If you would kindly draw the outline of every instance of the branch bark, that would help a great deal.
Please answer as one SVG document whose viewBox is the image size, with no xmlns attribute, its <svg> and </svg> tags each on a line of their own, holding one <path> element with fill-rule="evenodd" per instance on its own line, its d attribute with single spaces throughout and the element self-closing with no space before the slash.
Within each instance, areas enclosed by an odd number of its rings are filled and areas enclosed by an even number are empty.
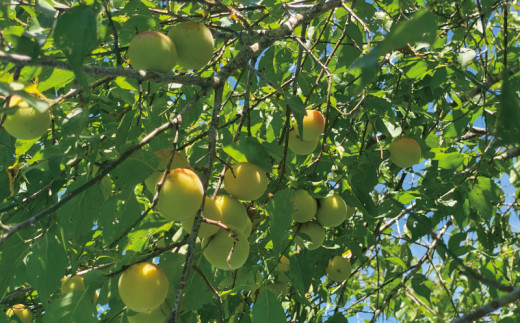
<svg viewBox="0 0 520 323">
<path fill-rule="evenodd" d="M 498 309 L 516 301 L 520 300 L 520 287 L 515 287 L 512 291 L 505 295 L 488 303 L 481 307 L 457 319 L 452 321 L 452 323 L 460 323 L 473 322 L 497 310 Z"/>
<path fill-rule="evenodd" d="M 84 73 L 94 77 L 122 77 L 134 79 L 166 83 L 176 83 L 186 85 L 206 86 L 207 82 L 207 79 L 192 75 L 174 75 L 167 73 L 154 72 L 141 70 L 135 70 L 130 68 L 116 67 L 109 67 L 89 65 L 85 65 L 82 69 Z M 0 50 L 0 61 L 11 63 L 21 66 L 37 66 L 53 68 L 72 71 L 70 66 L 67 62 L 47 57 L 42 57 L 34 60 L 29 56 L 17 54 L 11 54 Z"/>
</svg>

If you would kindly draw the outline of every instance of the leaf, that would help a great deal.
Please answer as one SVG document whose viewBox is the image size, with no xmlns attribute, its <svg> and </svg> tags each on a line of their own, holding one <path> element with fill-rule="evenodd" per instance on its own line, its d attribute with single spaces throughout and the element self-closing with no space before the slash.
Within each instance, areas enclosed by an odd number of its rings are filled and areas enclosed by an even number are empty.
<svg viewBox="0 0 520 323">
<path fill-rule="evenodd" d="M 402 268 L 402 269 L 406 269 L 406 265 L 401 258 L 397 257 L 388 257 L 384 259 L 386 260 Z"/>
<path fill-rule="evenodd" d="M 291 111 L 298 125 L 298 132 L 301 133 L 303 132 L 303 119 L 306 114 L 305 107 L 304 103 L 300 97 L 298 96 L 291 95 L 288 100 L 284 101 Z M 285 108 L 285 106 L 282 107 Z"/>
<path fill-rule="evenodd" d="M 333 315 L 334 316 L 329 317 L 326 323 L 348 323 L 348 321 L 344 315 L 338 312 Z"/>
<path fill-rule="evenodd" d="M 104 239 L 108 244 L 112 243 L 114 239 L 116 239 L 128 228 L 135 222 L 140 215 L 140 208 L 133 191 L 128 190 L 111 198 L 103 203 L 100 210 L 103 216 L 99 217 L 99 223 L 103 230 L 103 235 Z"/>
<path fill-rule="evenodd" d="M 466 158 L 457 151 L 451 152 L 444 152 L 444 149 L 434 148 L 430 151 L 435 152 L 435 157 L 431 160 L 438 160 L 440 164 L 438 164 L 440 168 L 454 171 L 462 165 L 465 159 Z"/>
<path fill-rule="evenodd" d="M 51 302 L 45 309 L 45 314 L 43 320 L 44 323 L 53 323 L 57 322 L 66 323 L 83 322 L 87 323 L 92 322 L 98 322 L 98 320 L 94 317 L 95 307 L 92 301 L 92 296 L 86 291 L 75 291 L 60 295 Z"/>
<path fill-rule="evenodd" d="M 430 296 L 432 292 L 432 285 L 434 284 L 423 275 L 421 274 L 417 274 L 411 279 L 411 283 L 412 287 L 416 294 L 429 304 L 430 302 Z"/>
<path fill-rule="evenodd" d="M 416 79 L 422 78 L 424 75 L 428 70 L 428 64 L 424 61 L 420 61 L 410 67 L 406 73 L 407 78 Z"/>
<path fill-rule="evenodd" d="M 35 138 L 37 139 L 25 140 L 17 139 L 15 144 L 16 150 L 16 156 L 20 156 L 26 153 L 39 139 L 40 138 Z"/>
<path fill-rule="evenodd" d="M 238 162 L 250 162 L 256 165 L 269 172 L 273 170 L 270 162 L 268 158 L 269 155 L 266 150 L 258 140 L 257 138 L 253 137 L 246 137 L 235 142 L 223 148 L 226 153 Z"/>
<path fill-rule="evenodd" d="M 193 310 L 197 310 L 203 307 L 203 306 L 212 302 L 214 295 L 209 289 L 207 285 L 201 276 L 193 270 L 188 279 L 186 287 L 186 291 L 183 299 L 182 306 L 183 310 L 189 311 Z"/>
<path fill-rule="evenodd" d="M 506 73 L 503 76 L 503 81 L 502 92 L 500 96 L 500 104 L 498 107 L 498 114 L 495 127 L 497 135 L 501 137 L 503 144 L 514 144 L 518 145 L 520 142 L 520 129 L 518 126 L 520 123 L 520 102 L 517 95 L 515 94 L 515 90 Z"/>
<path fill-rule="evenodd" d="M 395 123 L 390 122 L 389 120 L 383 119 L 382 120 L 389 134 L 393 137 L 399 137 L 402 132 L 402 129 L 400 125 Z"/>
<path fill-rule="evenodd" d="M 29 245 L 24 244 L 24 242 L 19 236 L 15 235 L 8 239 L 0 248 L 0 277 L 3 277 L 0 280 L 0 298 L 3 298 L 16 273 L 21 265 L 23 265 L 23 260 L 30 249 Z"/>
<path fill-rule="evenodd" d="M 289 273 L 291 281 L 296 289 L 303 295 L 307 292 L 310 283 L 308 280 L 306 281 L 305 277 L 309 277 L 305 275 L 305 267 L 303 267 L 304 262 L 304 256 L 298 254 L 292 257 L 290 263 L 290 269 Z"/>
<path fill-rule="evenodd" d="M 255 303 L 252 310 L 252 323 L 263 323 L 267 322 L 272 323 L 285 323 L 287 320 L 281 304 L 277 298 L 275 294 L 266 288 L 264 291 L 259 294 Z"/>
<path fill-rule="evenodd" d="M 488 220 L 493 216 L 493 205 L 499 201 L 499 195 L 498 188 L 494 182 L 490 178 L 482 177 L 478 177 L 476 183 L 472 186 L 471 190 L 468 194 L 469 199 L 472 207 L 478 210 L 481 216 Z"/>
<path fill-rule="evenodd" d="M 52 231 L 48 232 L 32 246 L 32 252 L 28 257 L 26 265 L 30 269 L 30 273 L 28 279 L 31 284 L 38 292 L 39 297 L 42 299 L 42 303 L 46 304 L 49 297 L 55 290 L 59 284 L 60 280 L 64 275 L 68 260 L 65 251 L 62 246 L 57 235 L 53 234 Z"/>
<path fill-rule="evenodd" d="M 16 95 L 20 96 L 30 106 L 34 108 L 40 112 L 44 112 L 48 110 L 49 106 L 45 101 L 39 100 L 25 91 L 22 90 L 17 87 L 16 83 L 7 84 L 7 83 L 0 82 L 0 94 L 5 96 Z"/>
<path fill-rule="evenodd" d="M 517 161 L 512 167 L 510 173 L 509 172 L 509 177 L 510 183 L 514 185 L 517 184 L 518 181 L 520 181 L 520 161 Z"/>
<path fill-rule="evenodd" d="M 436 19 L 435 15 L 426 10 L 421 10 L 414 14 L 414 15 L 411 19 L 398 24 L 394 25 L 390 33 L 377 48 L 381 54 L 407 46 L 408 43 L 421 42 L 432 44 L 436 37 L 437 27 Z"/>
<path fill-rule="evenodd" d="M 289 230 L 292 220 L 291 215 L 293 211 L 292 204 L 287 202 L 291 196 L 292 191 L 284 190 L 275 194 L 274 198 L 269 201 L 266 208 L 271 223 L 269 233 L 270 231 L 270 237 L 273 243 L 273 247 L 275 254 L 279 254 L 281 252 L 287 247 L 288 243 Z"/>
<path fill-rule="evenodd" d="M 348 67 L 362 54 L 355 46 L 363 46 L 363 35 L 359 28 L 356 24 L 350 24 L 347 30 L 347 35 L 346 40 L 340 48 L 340 50 L 337 56 L 337 68 Z"/>
<path fill-rule="evenodd" d="M 89 88 L 85 75 L 80 71 L 86 55 L 90 53 L 97 43 L 97 25 L 96 20 L 100 7 L 96 6 L 78 5 L 68 10 L 58 18 L 54 32 L 54 39 L 56 47 L 63 51 L 83 90 L 88 92 Z"/>
<path fill-rule="evenodd" d="M 104 200 L 103 194 L 99 186 L 95 185 L 80 193 L 58 210 L 58 222 L 62 229 L 66 239 L 81 244 L 87 242 L 91 237 L 93 233 L 92 229 L 94 225 L 94 221 L 97 217 L 100 209 Z M 83 182 L 78 181 L 68 188 L 72 190 Z"/>
<path fill-rule="evenodd" d="M 476 51 L 470 48 L 462 48 L 457 56 L 457 59 L 459 63 L 463 68 L 467 68 L 466 67 L 470 61 L 472 61 L 476 56 Z"/>
</svg>

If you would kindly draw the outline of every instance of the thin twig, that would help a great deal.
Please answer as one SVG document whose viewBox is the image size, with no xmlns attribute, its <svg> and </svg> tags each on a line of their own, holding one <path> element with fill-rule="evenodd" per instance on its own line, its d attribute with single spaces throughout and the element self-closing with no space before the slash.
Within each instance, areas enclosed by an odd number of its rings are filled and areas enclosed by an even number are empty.
<svg viewBox="0 0 520 323">
<path fill-rule="evenodd" d="M 188 248 L 185 262 L 181 278 L 178 285 L 175 301 L 170 313 L 166 321 L 173 323 L 178 322 L 182 302 L 186 285 L 193 262 L 195 251 L 195 244 L 199 228 L 202 221 L 202 211 L 205 199 L 204 197 L 194 222 L 192 230 L 187 240 Z M 212 169 L 216 146 L 216 139 L 219 131 L 217 130 L 220 117 L 220 112 L 222 105 L 223 88 L 221 87 L 215 88 L 213 112 L 210 127 L 208 141 L 208 152 L 203 179 L 204 192 L 206 192 L 208 187 Z"/>
<path fill-rule="evenodd" d="M 505 295 L 496 299 L 473 311 L 457 319 L 452 321 L 452 323 L 460 323 L 473 322 L 495 311 L 500 308 L 504 307 L 507 305 L 520 300 L 520 287 L 515 287 L 512 291 Z"/>
</svg>

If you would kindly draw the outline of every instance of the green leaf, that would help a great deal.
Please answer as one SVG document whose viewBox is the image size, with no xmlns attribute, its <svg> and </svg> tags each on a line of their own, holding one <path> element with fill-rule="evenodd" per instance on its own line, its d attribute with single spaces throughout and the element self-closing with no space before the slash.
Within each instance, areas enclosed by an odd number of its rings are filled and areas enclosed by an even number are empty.
<svg viewBox="0 0 520 323">
<path fill-rule="evenodd" d="M 431 160 L 438 160 L 440 164 L 438 164 L 440 168 L 454 171 L 462 165 L 465 159 L 466 158 L 457 151 L 451 152 L 444 152 L 447 150 L 440 148 L 434 148 L 430 150 L 435 153 L 435 157 Z"/>
<path fill-rule="evenodd" d="M 520 142 L 520 127 L 518 126 L 520 123 L 520 101 L 515 93 L 515 90 L 508 78 L 507 74 L 503 74 L 503 81 L 502 92 L 500 96 L 500 104 L 498 107 L 498 114 L 496 124 L 495 126 L 497 135 L 501 137 L 503 144 L 514 144 L 518 145 Z"/>
<path fill-rule="evenodd" d="M 471 190 L 468 194 L 469 199 L 472 207 L 478 210 L 481 215 L 488 221 L 494 214 L 493 208 L 494 204 L 498 202 L 500 193 L 498 188 L 492 179 L 485 177 L 478 177 L 476 183 L 472 186 Z"/>
<path fill-rule="evenodd" d="M 288 100 L 284 101 L 291 111 L 295 119 L 298 124 L 298 132 L 301 133 L 303 132 L 303 119 L 306 113 L 306 109 L 304 103 L 300 97 L 298 96 L 290 95 L 292 96 L 289 96 Z M 282 107 L 285 108 L 285 106 Z"/>
<path fill-rule="evenodd" d="M 457 56 L 457 59 L 459 63 L 464 68 L 467 66 L 469 62 L 473 60 L 476 56 L 476 51 L 470 48 L 462 48 Z"/>
<path fill-rule="evenodd" d="M 64 275 L 68 261 L 67 256 L 57 236 L 51 232 L 48 232 L 32 246 L 32 252 L 28 257 L 26 265 L 30 270 L 29 281 L 34 288 L 38 291 L 38 295 L 42 299 L 42 303 L 46 304 L 49 297 L 56 289 L 59 284 L 60 280 Z"/>
<path fill-rule="evenodd" d="M 407 268 L 406 267 L 406 265 L 401 258 L 397 257 L 389 257 L 385 258 L 385 260 L 390 262 L 396 265 L 397 265 L 403 269 Z"/>
<path fill-rule="evenodd" d="M 40 138 L 35 138 L 37 139 L 25 140 L 17 139 L 15 144 L 16 148 L 16 156 L 20 156 L 24 154 L 29 151 L 29 150 L 39 139 Z"/>
<path fill-rule="evenodd" d="M 291 196 L 294 193 L 288 190 L 284 190 L 277 193 L 267 204 L 266 208 L 271 224 L 269 232 L 270 232 L 270 237 L 273 243 L 273 247 L 275 254 L 278 254 L 286 248 L 289 242 L 288 238 L 292 220 L 291 215 L 293 211 L 292 204 L 287 202 Z"/>
<path fill-rule="evenodd" d="M 78 5 L 68 10 L 58 18 L 54 32 L 54 39 L 56 47 L 63 51 L 83 90 L 88 91 L 89 87 L 85 76 L 81 70 L 85 58 L 97 44 L 97 27 L 96 18 L 100 9 L 96 6 Z"/>
<path fill-rule="evenodd" d="M 23 260 L 30 249 L 29 245 L 24 243 L 24 241 L 18 235 L 14 235 L 5 242 L 0 248 L 0 277 L 3 277 L 0 280 L 0 298 L 3 298 L 6 292 L 18 270 L 19 266 L 23 265 Z"/>
<path fill-rule="evenodd" d="M 424 75 L 428 70 L 428 64 L 424 61 L 419 61 L 410 67 L 406 73 L 407 78 L 416 79 L 422 78 Z"/>
<path fill-rule="evenodd" d="M 510 183 L 514 185 L 518 183 L 520 180 L 520 161 L 517 161 L 512 167 L 510 173 L 509 172 L 509 177 Z"/>
<path fill-rule="evenodd" d="M 200 275 L 194 271 L 192 271 L 188 279 L 186 287 L 186 291 L 183 300 L 182 306 L 184 310 L 188 311 L 193 310 L 197 310 L 203 307 L 203 306 L 212 302 L 214 295 L 208 288 L 206 283 Z"/>
<path fill-rule="evenodd" d="M 8 84 L 6 83 L 0 82 L 0 94 L 5 96 L 18 95 L 30 106 L 34 108 L 40 112 L 44 112 L 48 110 L 49 106 L 45 101 L 39 100 L 29 94 L 25 91 L 19 89 L 19 83 L 12 83 Z"/>
<path fill-rule="evenodd" d="M 103 230 L 103 237 L 108 244 L 112 243 L 114 239 L 119 238 L 121 234 L 135 222 L 140 215 L 140 206 L 137 201 L 134 192 L 129 190 L 115 196 L 104 202 L 100 210 L 103 216 L 99 217 L 99 223 Z"/>
<path fill-rule="evenodd" d="M 266 288 L 264 291 L 259 294 L 255 303 L 252 310 L 252 323 L 263 323 L 267 322 L 272 323 L 285 323 L 287 320 L 281 304 L 277 298 L 275 294 Z"/>
<path fill-rule="evenodd" d="M 435 39 L 437 30 L 436 16 L 428 11 L 426 10 L 421 10 L 414 14 L 412 18 L 396 25 L 394 25 L 389 35 L 379 44 L 377 48 L 380 54 L 382 54 L 407 46 L 408 43 L 412 44 L 416 42 L 423 42 L 432 44 Z"/>
<path fill-rule="evenodd" d="M 290 269 L 289 273 L 291 281 L 296 289 L 303 295 L 307 292 L 310 282 L 308 279 L 308 272 L 305 266 L 305 257 L 299 254 L 292 257 L 290 263 Z"/>
<path fill-rule="evenodd" d="M 226 153 L 238 162 L 250 162 L 256 165 L 269 172 L 272 171 L 272 167 L 268 157 L 269 155 L 266 150 L 258 140 L 257 138 L 253 137 L 246 137 L 235 142 L 223 148 Z"/>
<path fill-rule="evenodd" d="M 83 243 L 88 241 L 91 237 L 93 233 L 92 229 L 94 225 L 94 221 L 97 217 L 100 209 L 104 200 L 103 194 L 99 186 L 95 185 L 80 193 L 58 210 L 58 223 L 60 224 L 66 239 L 78 243 Z M 78 186 L 81 182 L 76 182 L 68 188 L 71 190 Z"/>
<path fill-rule="evenodd" d="M 98 322 L 94 315 L 96 313 L 96 309 L 92 301 L 92 296 L 86 291 L 75 291 L 59 295 L 57 298 L 53 299 L 50 305 L 46 306 L 45 313 L 43 320 L 44 323 L 50 323 L 61 322 L 66 323 L 83 322 L 87 323 L 92 322 Z"/>
<path fill-rule="evenodd" d="M 362 47 L 363 45 L 363 35 L 359 28 L 356 24 L 349 24 L 347 31 L 347 35 L 346 40 L 340 48 L 340 50 L 337 56 L 337 67 L 340 68 L 344 67 L 348 67 L 362 54 L 355 46 Z"/>
<path fill-rule="evenodd" d="M 421 274 L 415 274 L 413 278 L 411 280 L 411 284 L 413 289 L 416 294 L 422 298 L 425 302 L 429 304 L 430 302 L 430 296 L 432 292 L 432 286 L 433 286 L 432 282 L 423 275 Z"/>
<path fill-rule="evenodd" d="M 348 323 L 348 321 L 344 315 L 338 312 L 339 313 L 335 313 L 333 316 L 329 317 L 326 323 Z"/>
</svg>

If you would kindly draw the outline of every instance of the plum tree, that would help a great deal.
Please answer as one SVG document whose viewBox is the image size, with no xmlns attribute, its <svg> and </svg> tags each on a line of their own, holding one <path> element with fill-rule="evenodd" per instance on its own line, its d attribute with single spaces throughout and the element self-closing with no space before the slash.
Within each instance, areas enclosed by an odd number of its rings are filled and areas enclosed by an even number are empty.
<svg viewBox="0 0 520 323">
<path fill-rule="evenodd" d="M 304 223 L 310 221 L 315 217 L 317 210 L 317 201 L 312 197 L 308 191 L 302 189 L 298 189 L 294 191 L 294 196 L 290 200 L 294 210 L 292 214 L 292 218 L 295 222 Z"/>
<path fill-rule="evenodd" d="M 204 189 L 201 181 L 196 173 L 190 169 L 184 168 L 172 169 L 166 177 L 162 188 L 159 195 L 159 199 L 157 203 L 157 210 L 168 219 L 174 221 L 180 221 L 195 217 L 196 213 L 201 206 L 204 195 Z"/>
<path fill-rule="evenodd" d="M 363 319 L 378 321 L 449 321 L 477 312 L 485 322 L 498 317 L 520 322 L 520 312 L 501 300 L 520 300 L 520 293 L 493 290 L 475 276 L 463 281 L 453 273 L 482 264 L 485 268 L 476 271 L 501 285 L 520 275 L 520 262 L 513 261 L 518 247 L 516 220 L 520 215 L 520 204 L 516 200 L 520 187 L 520 67 L 518 1 L 397 1 L 261 1 L 19 1 L 0 6 L 0 295 L 3 313 L 13 304 L 25 304 L 36 322 L 127 322 L 127 317 L 144 318 L 126 307 L 117 293 L 117 280 L 126 267 L 141 261 L 158 262 L 170 281 L 166 303 L 176 322 L 314 322 Z M 244 234 L 251 248 L 248 257 L 230 288 L 247 284 L 241 274 L 259 273 L 265 291 L 255 300 L 253 292 L 213 289 L 238 270 L 218 269 L 205 258 L 202 246 L 223 229 Z M 50 125 L 44 124 L 43 135 L 32 140 L 17 139 L 2 128 L 22 104 L 40 110 L 49 103 Z M 325 274 L 329 260 L 350 248 L 351 277 L 338 284 Z M 234 169 L 244 161 L 262 168 L 259 193 L 253 175 L 241 180 Z M 60 293 L 60 278 L 67 274 L 84 276 L 84 287 L 65 287 Z M 268 285 L 288 282 L 290 292 L 276 300 Z M 416 156 L 409 158 L 405 138 L 419 145 Z M 193 236 L 195 214 L 200 211 L 200 230 Z M 209 199 L 220 195 L 227 213 Z M 94 288 L 101 291 L 99 302 L 92 304 Z M 463 240 L 473 249 L 457 248 Z M 170 49 L 175 48 L 178 59 L 173 61 Z"/>
<path fill-rule="evenodd" d="M 336 193 L 333 194 L 319 200 L 319 206 L 316 215 L 316 219 L 322 226 L 327 227 L 335 227 L 339 225 L 344 222 L 347 218 L 348 212 L 347 205 L 343 199 Z"/>
<path fill-rule="evenodd" d="M 301 247 L 304 247 L 310 250 L 318 249 L 323 243 L 325 239 L 325 231 L 322 226 L 318 223 L 314 222 L 303 223 L 298 225 L 296 229 L 297 235 L 295 238 L 296 243 Z M 307 237 L 303 236 L 306 235 Z"/>
<path fill-rule="evenodd" d="M 230 228 L 236 232 L 236 239 L 232 233 L 222 229 L 214 235 L 202 241 L 202 247 L 204 256 L 214 267 L 227 270 L 228 269 L 234 270 L 243 266 L 249 255 L 250 246 L 246 236 L 239 230 L 236 228 L 232 227 Z M 231 256 L 228 263 L 227 259 L 231 252 Z"/>
<path fill-rule="evenodd" d="M 329 279 L 333 281 L 340 282 L 344 281 L 350 276 L 351 270 L 351 264 L 349 260 L 341 256 L 334 256 L 329 262 L 326 269 L 326 273 Z"/>
<path fill-rule="evenodd" d="M 118 282 L 118 290 L 122 301 L 130 309 L 136 312 L 147 312 L 155 309 L 163 303 L 168 293 L 169 283 L 167 276 L 161 268 L 153 263 L 142 262 L 131 265 L 121 275 Z"/>
<path fill-rule="evenodd" d="M 299 133 L 298 123 L 295 121 L 295 128 L 298 134 L 301 139 L 307 141 L 311 141 L 317 139 L 323 133 L 325 126 L 325 120 L 321 112 L 314 110 L 310 109 L 306 110 L 306 114 L 303 118 L 302 129 L 303 127 L 303 135 Z"/>
<path fill-rule="evenodd" d="M 172 70 L 177 61 L 177 53 L 175 45 L 169 37 L 157 31 L 146 31 L 140 33 L 133 37 L 128 48 L 128 56 L 131 64 L 134 69 L 156 71 L 166 73 Z"/>
<path fill-rule="evenodd" d="M 399 138 L 391 143 L 388 149 L 390 153 L 390 159 L 393 163 L 402 168 L 408 168 L 420 162 L 421 156 L 421 149 L 419 145 L 416 140 L 409 138 Z"/>
<path fill-rule="evenodd" d="M 164 170 L 166 167 L 171 153 L 171 149 L 162 149 L 154 153 L 157 157 L 159 161 L 155 171 L 151 175 L 145 179 L 145 185 L 148 190 L 153 193 L 156 191 L 156 185 L 160 179 Z M 178 152 L 175 152 L 170 168 L 170 169 L 183 168 L 192 168 L 185 156 Z"/>
<path fill-rule="evenodd" d="M 19 96 L 13 95 L 10 100 L 9 105 L 10 108 L 16 109 L 15 112 L 6 116 L 3 126 L 8 133 L 17 139 L 28 140 L 37 139 L 47 132 L 51 124 L 51 117 L 50 112 L 47 108 L 43 113 L 33 108 Z"/>
<path fill-rule="evenodd" d="M 264 193 L 268 184 L 268 180 L 264 171 L 257 165 L 247 162 L 242 162 L 233 165 L 229 168 L 227 170 L 224 177 L 224 187 L 229 194 L 238 199 L 251 201 L 260 198 Z"/>
<path fill-rule="evenodd" d="M 211 220 L 218 221 L 222 221 L 222 212 L 220 208 L 214 200 L 207 196 L 206 196 L 202 215 L 206 218 Z M 207 223 L 201 223 L 198 233 L 198 237 L 202 239 L 207 238 L 215 234 L 219 229 L 219 227 L 215 225 Z M 191 232 L 195 218 L 190 218 L 181 221 L 182 227 L 187 233 L 191 233 Z"/>
<path fill-rule="evenodd" d="M 230 225 L 236 228 L 242 232 L 246 229 L 248 216 L 247 217 L 247 212 L 243 205 L 236 199 L 230 196 L 224 195 L 216 196 L 215 200 L 216 204 L 220 207 L 222 214 L 222 222 L 227 225 Z"/>
<path fill-rule="evenodd" d="M 32 312 L 23 304 L 15 304 L 7 309 L 6 314 L 9 319 L 11 319 L 11 322 L 16 322 L 14 317 L 16 316 L 19 320 L 19 322 L 24 323 L 31 323 L 32 321 Z"/>
<path fill-rule="evenodd" d="M 317 147 L 319 142 L 319 138 L 312 140 L 307 141 L 300 138 L 297 133 L 296 129 L 294 129 L 289 132 L 288 145 L 289 149 L 296 155 L 308 155 L 312 153 Z"/>
<path fill-rule="evenodd" d="M 211 31 L 203 24 L 189 21 L 180 23 L 169 30 L 168 35 L 175 44 L 177 51 L 178 65 L 186 69 L 199 69 L 207 64 L 213 55 L 214 49 L 214 40 Z"/>
</svg>

